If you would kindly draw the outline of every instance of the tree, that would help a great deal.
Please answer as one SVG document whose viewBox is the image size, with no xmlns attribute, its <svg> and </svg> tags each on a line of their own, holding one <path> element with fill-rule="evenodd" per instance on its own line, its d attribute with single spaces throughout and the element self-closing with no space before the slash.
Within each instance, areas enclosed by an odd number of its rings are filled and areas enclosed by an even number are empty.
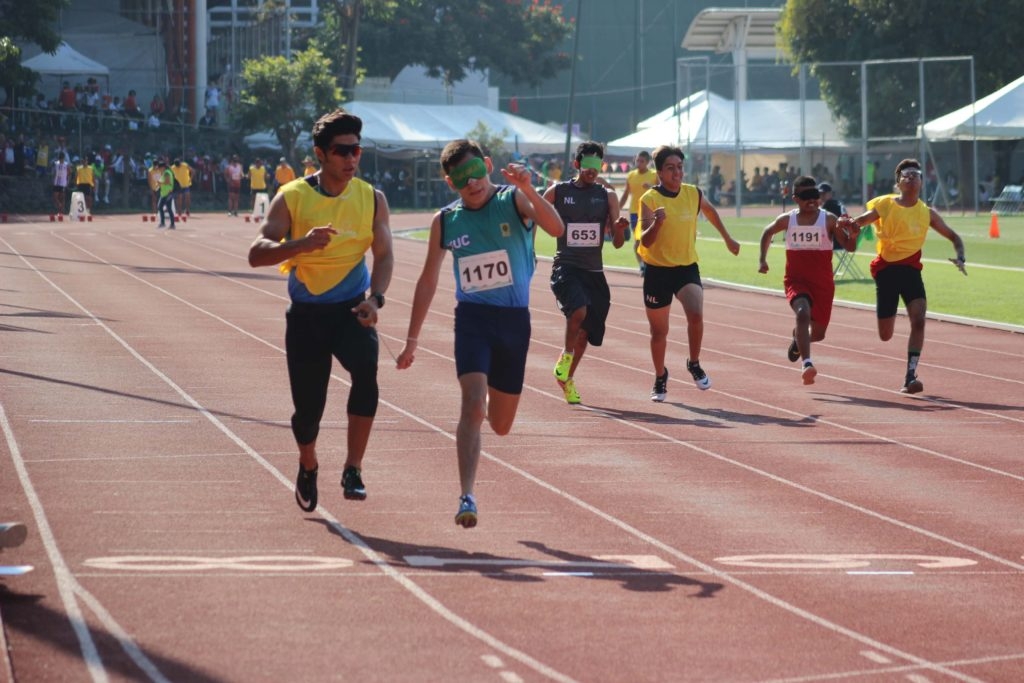
<svg viewBox="0 0 1024 683">
<path fill-rule="evenodd" d="M 59 32 L 55 28 L 58 23 L 60 11 L 70 5 L 70 0 L 35 0 L 28 2 L 21 0 L 0 0 L 0 84 L 9 99 L 13 89 L 26 90 L 34 86 L 37 76 L 32 71 L 21 66 L 21 51 L 14 42 L 21 40 L 37 44 L 46 52 L 53 54 L 60 45 L 61 39 Z"/>
<path fill-rule="evenodd" d="M 1024 0 L 965 2 L 961 0 L 935 0 L 894 4 L 889 0 L 787 0 L 779 25 L 781 44 L 792 61 L 809 63 L 821 86 L 822 96 L 852 134 L 860 135 L 860 70 L 856 66 L 813 65 L 822 62 L 851 61 L 974 55 L 977 95 L 988 94 L 1017 78 L 1024 70 L 1024 52 L 1019 49 L 1020 26 L 1024 25 Z M 920 119 L 917 64 L 872 66 L 868 74 L 870 128 L 869 137 L 913 134 Z M 965 63 L 935 62 L 927 64 L 925 113 L 930 119 L 954 110 L 970 102 Z M 1008 148 L 1011 152 L 1017 141 L 997 144 L 997 170 L 1004 180 L 1009 174 Z"/>
<path fill-rule="evenodd" d="M 960 0 L 936 0 L 902 3 L 896 10 L 890 0 L 839 0 L 832 2 L 813 0 L 789 0 L 785 5 L 779 25 L 782 46 L 793 61 L 806 63 L 974 55 L 978 93 L 990 92 L 1017 78 L 1024 69 L 1024 54 L 1018 48 L 1021 24 L 1024 20 L 1024 0 L 1009 0 L 996 6 L 990 2 L 965 3 Z M 878 134 L 889 134 L 915 127 L 917 102 L 912 102 L 915 112 L 886 110 L 886 106 L 896 100 L 908 101 L 907 97 L 887 98 L 883 95 L 910 92 L 912 101 L 917 99 L 916 69 L 916 64 L 909 70 L 915 81 L 906 82 L 907 74 L 886 66 L 872 67 L 869 76 L 872 109 L 878 108 L 876 118 L 889 120 Z M 814 67 L 825 97 L 846 120 L 860 122 L 859 68 L 851 67 Z M 949 75 L 929 73 L 927 111 L 937 116 L 962 106 L 966 82 L 962 65 Z"/>
<path fill-rule="evenodd" d="M 296 142 L 300 133 L 312 130 L 312 125 L 321 115 L 337 108 L 341 99 L 341 91 L 331 71 L 331 61 L 314 47 L 293 54 L 291 62 L 282 56 L 244 61 L 242 72 L 242 87 L 234 117 L 235 123 L 245 130 L 273 130 L 284 153 L 289 157 L 293 156 Z"/>
<path fill-rule="evenodd" d="M 573 25 L 562 16 L 561 6 L 546 0 L 453 0 L 332 0 L 324 5 L 325 23 L 318 42 L 324 45 L 340 45 L 343 58 L 339 63 L 346 65 L 340 76 L 343 83 L 355 83 L 357 70 L 393 79 L 406 65 L 419 64 L 425 66 L 431 76 L 443 78 L 449 84 L 461 81 L 469 70 L 494 69 L 518 82 L 535 85 L 569 66 L 569 56 L 556 48 L 571 32 Z"/>
</svg>

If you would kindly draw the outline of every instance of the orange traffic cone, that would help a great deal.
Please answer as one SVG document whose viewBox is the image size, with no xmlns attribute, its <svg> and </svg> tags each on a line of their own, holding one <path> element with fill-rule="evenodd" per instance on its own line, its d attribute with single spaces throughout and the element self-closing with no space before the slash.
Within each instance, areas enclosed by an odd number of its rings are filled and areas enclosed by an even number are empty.
<svg viewBox="0 0 1024 683">
<path fill-rule="evenodd" d="M 1000 237 L 998 222 L 998 215 L 992 212 L 989 233 L 989 237 L 995 239 Z"/>
</svg>

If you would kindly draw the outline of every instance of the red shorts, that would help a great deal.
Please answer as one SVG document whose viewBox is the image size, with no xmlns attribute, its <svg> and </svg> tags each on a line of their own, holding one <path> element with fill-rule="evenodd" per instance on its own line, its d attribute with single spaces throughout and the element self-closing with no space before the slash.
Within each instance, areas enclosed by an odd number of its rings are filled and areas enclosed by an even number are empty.
<svg viewBox="0 0 1024 683">
<path fill-rule="evenodd" d="M 835 291 L 835 284 L 829 272 L 829 278 L 825 280 L 815 280 L 799 278 L 784 277 L 784 284 L 787 300 L 791 303 L 799 296 L 807 296 L 811 303 L 811 321 L 823 327 L 827 327 L 830 321 Z"/>
</svg>

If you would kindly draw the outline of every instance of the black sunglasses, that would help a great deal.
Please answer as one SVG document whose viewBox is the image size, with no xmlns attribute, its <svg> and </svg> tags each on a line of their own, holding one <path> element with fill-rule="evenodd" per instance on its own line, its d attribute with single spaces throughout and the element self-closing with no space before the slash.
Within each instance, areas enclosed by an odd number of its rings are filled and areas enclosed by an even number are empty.
<svg viewBox="0 0 1024 683">
<path fill-rule="evenodd" d="M 809 188 L 795 193 L 795 196 L 799 199 L 803 200 L 820 199 L 820 193 L 817 188 Z"/>
<path fill-rule="evenodd" d="M 357 143 L 355 144 L 351 144 L 337 143 L 329 147 L 329 151 L 340 157 L 351 156 L 357 156 L 361 153 L 362 149 L 361 145 Z"/>
</svg>

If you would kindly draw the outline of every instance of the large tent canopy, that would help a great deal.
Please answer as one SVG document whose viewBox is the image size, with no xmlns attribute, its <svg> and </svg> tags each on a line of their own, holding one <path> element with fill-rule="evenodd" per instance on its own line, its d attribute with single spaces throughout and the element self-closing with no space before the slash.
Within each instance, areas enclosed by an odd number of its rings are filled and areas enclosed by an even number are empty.
<svg viewBox="0 0 1024 683">
<path fill-rule="evenodd" d="M 485 125 L 491 135 L 501 138 L 507 151 L 523 154 L 556 154 L 565 151 L 566 134 L 557 128 L 537 123 L 521 117 L 476 105 L 432 105 L 379 102 L 349 102 L 342 105 L 346 110 L 360 117 L 363 121 L 362 142 L 365 147 L 391 157 L 412 156 L 432 151 L 438 153 L 449 141 L 465 137 L 480 124 Z M 262 133 L 248 136 L 244 141 L 251 147 L 278 148 L 274 135 Z M 310 145 L 308 135 L 304 134 L 299 140 L 300 145 Z M 581 141 L 578 137 L 573 137 L 570 144 L 575 145 Z"/>
<path fill-rule="evenodd" d="M 639 123 L 636 132 L 607 143 L 607 151 L 612 154 L 631 155 L 642 150 L 650 151 L 662 144 L 676 144 L 699 151 L 706 148 L 709 152 L 745 151 L 796 151 L 807 148 L 838 150 L 849 149 L 852 145 L 843 138 L 825 103 L 820 100 L 747 100 L 738 102 L 738 129 L 737 124 L 737 103 L 703 89 L 680 101 L 677 107 L 670 107 Z"/>
<path fill-rule="evenodd" d="M 22 62 L 22 66 L 41 74 L 60 77 L 79 76 L 110 76 L 108 67 L 93 60 L 78 52 L 67 43 L 63 41 L 54 54 L 42 52 Z"/>
<path fill-rule="evenodd" d="M 926 123 L 923 127 L 924 136 L 932 141 L 951 140 L 981 140 L 1024 139 L 1024 75 L 1000 89 L 964 107 Z"/>
</svg>

